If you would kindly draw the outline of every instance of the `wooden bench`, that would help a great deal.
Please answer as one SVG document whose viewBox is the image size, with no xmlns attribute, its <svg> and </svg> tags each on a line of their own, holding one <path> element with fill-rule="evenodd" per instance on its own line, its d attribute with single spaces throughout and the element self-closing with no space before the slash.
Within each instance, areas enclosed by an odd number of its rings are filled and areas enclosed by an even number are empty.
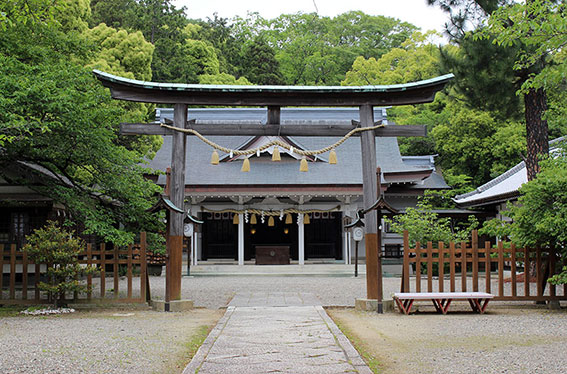
<svg viewBox="0 0 567 374">
<path fill-rule="evenodd" d="M 395 293 L 393 297 L 397 304 L 400 311 L 406 314 L 410 314 L 414 301 L 419 300 L 432 300 L 433 303 L 437 311 L 443 314 L 446 314 L 453 300 L 468 300 L 473 312 L 481 314 L 485 312 L 489 300 L 495 296 L 489 293 L 477 292 L 429 292 L 427 293 Z"/>
</svg>

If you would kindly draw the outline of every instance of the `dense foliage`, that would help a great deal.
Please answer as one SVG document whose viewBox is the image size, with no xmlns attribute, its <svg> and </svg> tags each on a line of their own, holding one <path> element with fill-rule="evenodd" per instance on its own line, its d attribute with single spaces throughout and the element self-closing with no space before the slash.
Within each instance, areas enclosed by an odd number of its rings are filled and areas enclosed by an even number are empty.
<svg viewBox="0 0 567 374">
<path fill-rule="evenodd" d="M 428 242 L 438 243 L 440 241 L 445 243 L 466 241 L 470 240 L 472 230 L 476 229 L 478 225 L 477 219 L 473 216 L 469 216 L 468 221 L 464 222 L 456 222 L 447 217 L 441 217 L 434 210 L 433 200 L 431 196 L 425 196 L 420 198 L 416 207 L 408 207 L 404 214 L 395 216 L 393 219 L 385 219 L 389 223 L 392 231 L 401 235 L 407 230 L 408 232 L 410 245 L 415 246 L 417 242 L 424 246 Z"/>
<path fill-rule="evenodd" d="M 102 59 L 111 72 L 132 69 L 124 74 L 148 74 L 151 49 L 145 48 L 139 35 L 116 31 L 112 29 L 87 30 L 85 24 L 73 16 L 82 12 L 60 14 L 58 8 L 53 8 L 53 20 L 38 21 L 33 17 L 27 22 L 12 21 L 0 35 L 0 121 L 1 147 L 0 162 L 3 168 L 11 168 L 15 163 L 22 162 L 41 167 L 43 171 L 51 174 L 55 178 L 46 178 L 38 185 L 32 175 L 22 175 L 12 182 L 27 185 L 66 206 L 76 221 L 84 226 L 87 233 L 97 234 L 106 240 L 124 244 L 132 241 L 136 231 L 141 229 L 156 230 L 161 224 L 145 211 L 152 204 L 152 196 L 158 191 L 158 187 L 142 175 L 151 172 L 143 167 L 144 158 L 152 153 L 160 143 L 148 139 L 124 142 L 118 137 L 117 126 L 123 120 L 143 120 L 146 113 L 139 105 L 128 105 L 112 100 L 108 92 L 93 77 L 88 65 Z M 98 37 L 106 41 L 96 47 L 88 41 L 99 31 L 105 31 Z M 130 37 L 138 38 L 135 49 L 121 45 L 131 43 Z M 65 20 L 65 25 L 84 25 L 76 29 L 65 27 L 60 20 Z M 127 230 L 120 228 L 121 223 Z"/>
</svg>

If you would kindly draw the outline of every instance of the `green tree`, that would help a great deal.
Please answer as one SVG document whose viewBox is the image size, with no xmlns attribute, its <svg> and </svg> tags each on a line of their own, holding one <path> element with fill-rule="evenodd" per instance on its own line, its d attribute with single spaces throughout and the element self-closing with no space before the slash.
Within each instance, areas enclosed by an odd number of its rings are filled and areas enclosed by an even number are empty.
<svg viewBox="0 0 567 374">
<path fill-rule="evenodd" d="M 441 218 L 434 210 L 431 196 L 426 196 L 420 198 L 415 208 L 411 207 L 407 208 L 405 213 L 386 220 L 391 226 L 392 231 L 402 235 L 404 231 L 408 230 L 410 245 L 415 246 L 417 242 L 424 244 L 430 241 L 435 243 L 441 241 L 446 243 L 453 242 L 467 241 L 470 237 L 472 230 L 477 228 L 478 222 L 474 216 L 469 216 L 468 221 L 459 225 L 455 225 L 449 217 Z"/>
<path fill-rule="evenodd" d="M 372 58 L 366 59 L 361 56 L 357 58 L 341 83 L 343 85 L 366 85 L 406 83 L 423 79 L 428 79 L 442 74 L 439 47 L 430 42 L 432 37 L 439 36 L 433 32 L 422 33 L 414 32 L 410 38 L 401 44 L 400 48 L 393 48 L 378 59 Z M 389 118 L 399 124 L 415 124 L 426 125 L 430 135 L 434 126 L 449 120 L 449 113 L 443 111 L 449 100 L 444 92 L 437 94 L 434 103 L 422 105 L 411 105 L 393 108 L 388 111 Z M 436 152 L 433 136 L 429 135 L 426 137 L 399 139 L 401 154 L 418 155 L 432 154 Z M 447 46 L 446 49 L 454 49 L 454 46 Z"/>
<path fill-rule="evenodd" d="M 103 23 L 113 28 L 118 29 L 122 28 L 127 29 L 131 28 L 134 23 L 133 19 L 136 15 L 138 4 L 135 0 L 91 0 L 91 17 L 88 22 L 91 28 Z"/>
<path fill-rule="evenodd" d="M 130 117 L 126 110 L 111 99 L 109 94 L 79 62 L 88 60 L 92 54 L 78 30 L 64 31 L 56 23 L 22 22 L 11 26 L 0 34 L 0 133 L 7 139 L 0 154 L 0 163 L 6 168 L 23 161 L 37 165 L 55 178 L 48 178 L 42 186 L 35 183 L 32 175 L 25 175 L 11 182 L 25 185 L 65 205 L 74 218 L 85 226 L 87 233 L 97 234 L 105 240 L 123 244 L 132 242 L 136 230 L 156 231 L 160 224 L 144 210 L 151 206 L 153 196 L 159 189 L 155 184 L 144 178 L 144 173 L 152 173 L 142 166 L 147 153 L 121 145 L 117 135 L 117 124 Z M 119 229 L 121 223 L 127 230 Z"/>
<path fill-rule="evenodd" d="M 242 49 L 242 57 L 240 74 L 246 77 L 251 83 L 262 85 L 281 85 L 285 83 L 279 67 L 279 63 L 275 57 L 275 53 L 272 47 L 267 43 L 265 39 L 261 37 L 257 37 L 250 43 L 245 44 Z"/>
<path fill-rule="evenodd" d="M 47 282 L 39 282 L 38 288 L 43 291 L 48 292 L 49 298 L 57 307 L 66 306 L 65 298 L 65 294 L 69 292 L 84 292 L 88 290 L 86 285 L 81 283 L 80 278 L 86 275 L 95 273 L 97 270 L 96 266 L 88 265 L 83 267 L 78 260 L 78 255 L 85 250 L 85 244 L 79 239 L 73 237 L 73 233 L 60 228 L 55 222 L 49 222 L 44 228 L 38 229 L 26 237 L 27 243 L 23 249 L 33 263 L 40 264 L 47 264 L 46 278 Z"/>
<path fill-rule="evenodd" d="M 333 18 L 321 17 L 316 14 L 285 14 L 270 20 L 263 19 L 256 13 L 249 14 L 247 18 L 236 18 L 233 28 L 236 41 L 252 40 L 258 36 L 264 37 L 269 45 L 274 48 L 286 84 L 299 85 L 319 84 L 332 85 L 339 84 L 357 56 L 378 58 L 392 48 L 397 47 L 417 29 L 415 26 L 387 17 L 367 15 L 361 12 L 349 12 Z"/>
<path fill-rule="evenodd" d="M 547 64 L 547 54 L 545 45 L 538 53 L 533 53 L 537 42 L 533 41 L 528 37 L 533 31 L 532 27 L 514 26 L 515 23 L 522 22 L 529 24 L 543 21 L 537 12 L 539 8 L 532 7 L 533 4 L 543 4 L 544 14 L 549 12 L 548 4 L 552 4 L 552 1 L 526 0 L 526 6 L 520 13 L 523 18 L 514 20 L 507 16 L 518 13 L 509 13 L 508 9 L 516 9 L 513 1 L 497 0 L 429 0 L 430 4 L 439 4 L 441 8 L 450 12 L 452 24 L 447 30 L 457 42 L 473 37 L 482 37 L 494 40 L 502 46 L 517 51 L 515 60 L 525 62 L 518 65 L 507 61 L 491 60 L 490 64 L 474 69 L 465 70 L 466 74 L 470 74 L 476 78 L 479 72 L 492 64 L 503 62 L 510 70 L 516 65 L 515 74 L 503 74 L 502 84 L 506 84 L 511 78 L 515 76 L 518 87 L 523 86 L 523 101 L 527 143 L 527 150 L 525 159 L 529 180 L 534 178 L 539 169 L 538 158 L 549 153 L 548 138 L 548 126 L 544 114 L 547 109 L 547 94 L 545 88 L 541 86 L 529 86 L 530 78 L 534 76 L 540 76 Z M 465 32 L 465 25 L 472 22 L 477 26 L 473 32 Z M 491 48 L 477 48 L 478 53 L 491 52 Z M 508 33 L 503 31 L 509 27 L 513 30 L 522 29 L 517 33 L 512 32 Z M 486 22 L 490 25 L 487 29 L 482 25 Z M 475 43 L 462 44 L 462 48 Z M 563 21 L 554 23 L 554 25 L 562 24 Z M 502 55 L 509 57 L 508 52 Z M 508 95 L 512 95 L 516 92 L 509 92 Z M 553 47 L 553 42 L 547 46 Z M 529 55 L 533 58 L 523 58 Z M 558 17 L 564 18 L 560 13 Z M 492 14 L 496 15 L 493 20 Z"/>
<path fill-rule="evenodd" d="M 463 174 L 471 177 L 474 185 L 479 185 L 486 182 L 515 164 L 525 146 L 525 139 L 515 133 L 521 134 L 522 127 L 515 122 L 501 122 L 488 112 L 481 111 L 467 108 L 463 105 L 451 101 L 444 110 L 452 115 L 447 116 L 447 122 L 439 123 L 432 131 L 432 135 L 439 153 L 438 161 L 444 173 L 455 175 Z"/>
<path fill-rule="evenodd" d="M 227 85 L 249 85 L 253 84 L 244 77 L 237 78 L 232 75 L 225 73 L 213 74 L 215 75 L 208 74 L 204 74 L 199 76 L 199 83 L 202 84 Z"/>
<path fill-rule="evenodd" d="M 567 4 L 563 1 L 539 0 L 529 0 L 522 2 L 515 2 L 505 7 L 498 8 L 487 21 L 488 28 L 484 32 L 492 38 L 496 44 L 506 46 L 513 46 L 518 39 L 527 47 L 520 52 L 514 66 L 516 70 L 526 70 L 543 62 L 545 66 L 535 74 L 530 75 L 523 83 L 522 88 L 523 92 L 527 92 L 531 89 L 545 88 L 550 89 L 558 85 L 563 85 L 567 74 L 567 65 L 565 61 L 566 54 L 564 47 L 567 43 L 565 15 L 567 11 Z"/>
<path fill-rule="evenodd" d="M 351 70 L 346 73 L 346 78 L 340 83 L 343 85 L 360 85 L 393 84 L 405 83 L 427 79 L 437 76 L 441 73 L 439 48 L 428 41 L 432 36 L 440 36 L 434 32 L 430 32 L 423 34 L 419 32 L 415 32 L 412 36 L 402 43 L 399 47 L 393 48 L 387 52 L 378 59 L 372 58 L 366 59 L 361 56 L 357 57 L 352 66 Z"/>
<path fill-rule="evenodd" d="M 125 30 L 117 30 L 102 23 L 95 27 L 84 32 L 83 34 L 92 45 L 96 53 L 91 62 L 86 67 L 99 69 L 103 71 L 129 78 L 149 81 L 152 77 L 151 64 L 154 47 L 151 43 L 147 42 L 140 31 L 130 33 Z"/>
</svg>

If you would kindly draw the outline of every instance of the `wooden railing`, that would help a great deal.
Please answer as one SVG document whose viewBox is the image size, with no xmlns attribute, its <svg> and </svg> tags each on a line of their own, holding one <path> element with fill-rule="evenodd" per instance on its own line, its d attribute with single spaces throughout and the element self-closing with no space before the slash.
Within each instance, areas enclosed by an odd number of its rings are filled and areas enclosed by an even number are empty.
<svg viewBox="0 0 567 374">
<path fill-rule="evenodd" d="M 142 232 L 140 236 L 140 243 L 123 248 L 106 249 L 106 245 L 102 244 L 96 249 L 91 244 L 87 244 L 86 251 L 79 255 L 79 263 L 85 265 L 95 265 L 99 271 L 94 275 L 88 275 L 81 281 L 86 282 L 87 290 L 84 294 L 75 293 L 66 296 L 66 300 L 71 303 L 111 303 L 115 302 L 124 303 L 141 303 L 146 302 L 149 289 L 146 260 L 146 233 Z M 47 268 L 47 264 L 35 264 L 28 259 L 27 253 L 17 249 L 16 244 L 6 245 L 0 244 L 0 304 L 43 304 L 49 302 L 48 295 L 38 288 L 38 284 L 44 276 Z M 133 279 L 139 276 L 140 285 L 134 294 Z M 107 289 L 107 279 L 110 274 L 112 281 L 112 289 Z M 126 283 L 124 292 L 120 292 L 121 277 Z M 5 266 L 8 271 L 4 271 Z M 33 283 L 28 280 L 33 279 Z"/>
<path fill-rule="evenodd" d="M 549 276 L 554 275 L 557 265 L 564 262 L 556 251 L 547 249 L 518 248 L 512 243 L 507 247 L 500 241 L 495 249 L 490 242 L 485 242 L 481 248 L 478 244 L 478 233 L 474 230 L 471 242 L 449 243 L 438 242 L 435 249 L 430 241 L 424 247 L 419 242 L 413 247 L 409 246 L 408 232 L 404 232 L 404 253 L 401 292 L 452 292 L 483 291 L 495 294 L 495 300 L 519 301 L 526 300 L 546 301 L 551 300 L 567 300 L 567 284 L 561 287 L 545 283 Z M 410 273 L 413 268 L 415 276 L 410 283 Z"/>
</svg>

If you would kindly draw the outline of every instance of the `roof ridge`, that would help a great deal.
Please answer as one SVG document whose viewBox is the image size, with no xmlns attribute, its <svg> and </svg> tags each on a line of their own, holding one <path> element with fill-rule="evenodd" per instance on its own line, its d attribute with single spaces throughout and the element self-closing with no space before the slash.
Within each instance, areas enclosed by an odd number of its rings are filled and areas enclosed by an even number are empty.
<svg viewBox="0 0 567 374">
<path fill-rule="evenodd" d="M 526 162 L 522 161 L 516 165 L 502 174 L 486 183 L 478 187 L 474 190 L 460 195 L 455 196 L 455 200 L 466 198 L 485 191 L 494 186 L 509 178 L 513 175 L 517 173 L 521 170 L 525 168 L 525 163 Z"/>
</svg>

